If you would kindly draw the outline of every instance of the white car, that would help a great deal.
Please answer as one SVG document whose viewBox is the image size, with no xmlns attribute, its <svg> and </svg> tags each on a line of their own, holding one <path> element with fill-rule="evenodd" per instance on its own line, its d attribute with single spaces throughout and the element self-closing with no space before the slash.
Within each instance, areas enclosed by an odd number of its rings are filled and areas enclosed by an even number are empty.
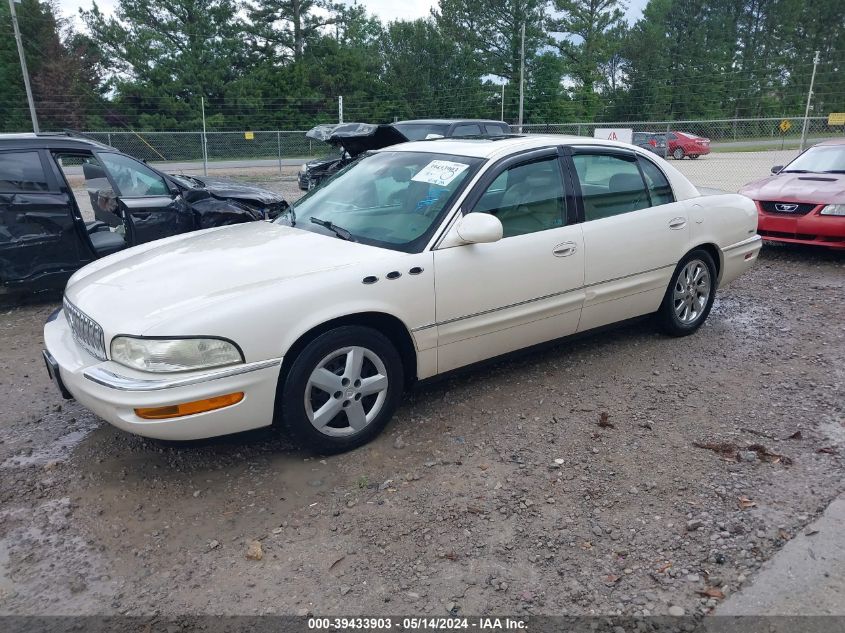
<svg viewBox="0 0 845 633">
<path fill-rule="evenodd" d="M 213 229 L 159 240 L 101 259 L 76 272 L 67 285 L 63 307 L 45 324 L 45 360 L 61 389 L 113 425 L 138 435 L 174 440 L 204 438 L 280 423 L 301 443 L 325 453 L 350 449 L 371 439 L 387 424 L 408 384 L 508 352 L 652 312 L 663 330 L 677 337 L 695 332 L 708 316 L 717 289 L 751 268 L 761 247 L 754 202 L 738 194 L 703 195 L 669 163 L 632 145 L 576 137 L 525 136 L 493 139 L 447 139 L 407 143 L 368 154 L 301 199 L 290 213 L 275 220 Z"/>
</svg>

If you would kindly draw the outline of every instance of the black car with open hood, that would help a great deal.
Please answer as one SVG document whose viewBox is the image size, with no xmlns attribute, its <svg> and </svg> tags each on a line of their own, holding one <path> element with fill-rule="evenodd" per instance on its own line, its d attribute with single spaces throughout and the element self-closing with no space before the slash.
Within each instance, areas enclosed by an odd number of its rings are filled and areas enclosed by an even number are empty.
<svg viewBox="0 0 845 633">
<path fill-rule="evenodd" d="M 21 290 L 29 291 L 61 287 L 74 271 L 97 258 L 146 242 L 195 230 L 277 217 L 289 207 L 280 195 L 260 187 L 212 178 L 166 174 L 111 147 L 83 138 L 62 134 L 0 134 L 0 294 Z"/>
<path fill-rule="evenodd" d="M 338 153 L 328 157 L 315 159 L 303 165 L 299 175 L 299 187 L 304 190 L 312 188 L 337 171 L 364 152 L 379 149 L 410 140 L 390 124 L 340 123 L 318 125 L 307 132 L 306 137 L 327 143 L 337 149 Z"/>
<path fill-rule="evenodd" d="M 337 153 L 325 157 L 317 158 L 303 164 L 299 170 L 298 182 L 300 189 L 305 190 L 312 188 L 347 164 L 357 156 L 366 151 L 374 150 L 409 141 L 446 137 L 499 136 L 511 134 L 510 125 L 502 121 L 471 119 L 421 119 L 404 121 L 391 124 L 344 123 L 318 125 L 306 133 L 306 137 L 328 143 L 338 149 Z"/>
</svg>

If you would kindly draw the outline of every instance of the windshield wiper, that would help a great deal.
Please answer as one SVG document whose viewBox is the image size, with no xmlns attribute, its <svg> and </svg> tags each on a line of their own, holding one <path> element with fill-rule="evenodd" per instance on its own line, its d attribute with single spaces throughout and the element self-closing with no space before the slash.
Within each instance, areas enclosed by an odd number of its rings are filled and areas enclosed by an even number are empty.
<svg viewBox="0 0 845 633">
<path fill-rule="evenodd" d="M 355 240 L 351 233 L 346 229 L 336 225 L 329 221 L 314 217 L 310 217 L 310 222 L 321 226 L 333 232 L 337 237 L 347 241 L 355 241 Z"/>
<path fill-rule="evenodd" d="M 841 174 L 845 174 L 845 169 L 835 169 L 833 170 L 827 170 L 822 173 Z"/>
<path fill-rule="evenodd" d="M 787 170 L 783 170 L 779 173 L 811 173 L 811 171 L 810 170 L 802 169 L 789 169 Z"/>
</svg>

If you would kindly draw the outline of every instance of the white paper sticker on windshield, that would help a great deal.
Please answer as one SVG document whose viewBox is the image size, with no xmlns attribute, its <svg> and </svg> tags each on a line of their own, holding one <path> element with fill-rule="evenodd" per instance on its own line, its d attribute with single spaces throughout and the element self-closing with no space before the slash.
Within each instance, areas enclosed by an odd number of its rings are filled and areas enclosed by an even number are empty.
<svg viewBox="0 0 845 633">
<path fill-rule="evenodd" d="M 442 160 L 433 160 L 419 172 L 413 176 L 411 180 L 446 187 L 458 176 L 468 168 L 467 164 Z"/>
</svg>

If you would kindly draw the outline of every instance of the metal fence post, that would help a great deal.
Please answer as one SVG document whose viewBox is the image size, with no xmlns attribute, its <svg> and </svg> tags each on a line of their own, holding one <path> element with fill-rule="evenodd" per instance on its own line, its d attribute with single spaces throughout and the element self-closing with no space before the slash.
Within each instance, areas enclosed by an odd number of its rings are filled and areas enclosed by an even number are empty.
<svg viewBox="0 0 845 633">
<path fill-rule="evenodd" d="M 110 146 L 112 146 L 111 132 L 110 131 L 107 135 L 107 144 Z"/>
<path fill-rule="evenodd" d="M 280 175 L 282 174 L 282 160 L 281 139 L 281 135 L 280 131 L 277 131 L 277 137 L 278 155 L 278 159 Z"/>
<path fill-rule="evenodd" d="M 208 174 L 208 158 L 207 149 L 206 126 L 204 103 L 204 95 L 201 99 L 202 127 L 201 143 L 203 156 L 203 172 L 206 177 Z"/>
</svg>

